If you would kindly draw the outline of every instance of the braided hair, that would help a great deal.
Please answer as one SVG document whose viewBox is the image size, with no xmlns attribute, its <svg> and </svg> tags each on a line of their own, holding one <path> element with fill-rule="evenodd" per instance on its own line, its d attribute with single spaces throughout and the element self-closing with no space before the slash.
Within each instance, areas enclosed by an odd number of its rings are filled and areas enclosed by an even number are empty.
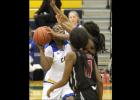
<svg viewBox="0 0 140 100">
<path fill-rule="evenodd" d="M 100 30 L 98 25 L 92 21 L 84 23 L 84 25 L 83 25 L 89 33 L 89 34 L 93 36 L 93 41 L 95 45 L 96 51 L 97 52 L 101 51 L 105 51 L 106 50 L 105 47 L 105 38 L 104 34 L 100 33 Z"/>
<path fill-rule="evenodd" d="M 96 52 L 95 52 L 94 56 L 97 66 L 98 64 L 98 57 L 97 52 L 104 52 L 106 50 L 105 47 L 105 36 L 101 33 L 100 32 L 99 26 L 95 23 L 92 21 L 88 21 L 90 22 L 85 22 L 83 25 L 84 27 L 93 38 L 93 40 L 92 38 L 95 48 Z"/>
</svg>

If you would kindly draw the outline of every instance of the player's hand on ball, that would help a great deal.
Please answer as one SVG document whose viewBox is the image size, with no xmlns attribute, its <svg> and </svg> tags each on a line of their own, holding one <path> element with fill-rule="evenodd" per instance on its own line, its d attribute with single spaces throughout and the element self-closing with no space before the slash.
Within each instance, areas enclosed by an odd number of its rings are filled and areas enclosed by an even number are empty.
<svg viewBox="0 0 140 100">
<path fill-rule="evenodd" d="M 44 29 L 45 27 L 48 32 L 49 30 L 49 34 L 53 37 L 55 37 L 55 33 L 50 27 L 44 26 Z"/>
<path fill-rule="evenodd" d="M 37 48 L 40 50 L 44 51 L 44 46 L 41 45 L 36 43 Z"/>
</svg>

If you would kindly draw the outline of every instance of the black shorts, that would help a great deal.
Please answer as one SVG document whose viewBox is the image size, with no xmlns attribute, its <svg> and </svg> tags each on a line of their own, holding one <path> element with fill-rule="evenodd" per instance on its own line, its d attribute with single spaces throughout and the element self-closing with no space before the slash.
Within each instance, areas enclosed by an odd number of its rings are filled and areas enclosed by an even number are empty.
<svg viewBox="0 0 140 100">
<path fill-rule="evenodd" d="M 99 100 L 99 98 L 96 90 L 95 90 L 91 87 L 87 89 L 85 89 L 83 90 L 75 93 L 75 100 Z"/>
</svg>

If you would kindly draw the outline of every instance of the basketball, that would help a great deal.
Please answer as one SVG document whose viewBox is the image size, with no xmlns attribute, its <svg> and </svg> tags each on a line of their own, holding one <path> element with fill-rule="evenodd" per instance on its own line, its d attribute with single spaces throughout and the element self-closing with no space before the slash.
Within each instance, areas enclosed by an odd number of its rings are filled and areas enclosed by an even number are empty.
<svg viewBox="0 0 140 100">
<path fill-rule="evenodd" d="M 45 27 L 38 27 L 35 31 L 33 36 L 33 40 L 37 43 L 43 46 L 47 43 L 49 43 L 51 40 L 51 34 L 50 36 L 48 29 L 47 31 Z"/>
</svg>

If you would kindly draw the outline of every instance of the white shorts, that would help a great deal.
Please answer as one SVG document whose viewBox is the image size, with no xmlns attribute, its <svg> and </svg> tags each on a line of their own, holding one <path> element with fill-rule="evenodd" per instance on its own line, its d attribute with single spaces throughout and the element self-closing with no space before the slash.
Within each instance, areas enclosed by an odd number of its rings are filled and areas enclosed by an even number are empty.
<svg viewBox="0 0 140 100">
<path fill-rule="evenodd" d="M 43 84 L 43 91 L 42 96 L 42 100 L 62 100 L 60 99 L 61 97 L 62 99 L 63 100 L 65 100 L 65 98 L 70 96 L 74 96 L 74 94 L 69 85 L 69 83 L 68 83 L 64 86 L 60 88 L 56 89 L 52 92 L 51 91 L 50 98 L 47 96 L 47 90 L 54 84 L 45 82 Z"/>
</svg>

